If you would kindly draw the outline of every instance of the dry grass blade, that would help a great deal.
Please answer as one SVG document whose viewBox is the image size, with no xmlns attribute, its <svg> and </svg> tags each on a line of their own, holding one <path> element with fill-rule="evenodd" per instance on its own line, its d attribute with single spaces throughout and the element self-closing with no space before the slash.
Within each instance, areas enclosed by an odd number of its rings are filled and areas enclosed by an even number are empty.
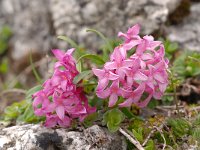
<svg viewBox="0 0 200 150">
<path fill-rule="evenodd" d="M 136 148 L 137 146 L 138 150 L 144 150 L 144 149 L 138 140 L 136 140 L 136 138 L 131 137 L 131 135 L 130 135 L 125 131 L 121 128 L 119 128 L 119 132 L 127 138 L 131 143 L 135 145 Z M 132 135 L 132 136 L 133 136 L 134 135 Z"/>
</svg>

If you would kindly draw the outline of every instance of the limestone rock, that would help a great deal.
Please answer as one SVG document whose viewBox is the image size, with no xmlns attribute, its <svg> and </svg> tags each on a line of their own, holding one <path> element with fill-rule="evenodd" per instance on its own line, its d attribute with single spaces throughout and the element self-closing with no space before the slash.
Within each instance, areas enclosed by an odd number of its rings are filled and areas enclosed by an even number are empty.
<svg viewBox="0 0 200 150">
<path fill-rule="evenodd" d="M 139 22 L 142 26 L 142 34 L 149 34 L 156 30 L 166 21 L 168 16 L 179 4 L 181 0 L 161 0 L 142 0 L 138 1 L 126 0 L 89 0 L 51 0 L 50 7 L 52 14 L 53 21 L 55 30 L 57 35 L 66 35 L 73 39 L 79 43 L 85 43 L 87 48 L 97 49 L 102 40 L 97 36 L 93 33 L 86 33 L 86 28 L 93 28 L 98 30 L 104 34 L 109 37 L 117 37 L 117 31 L 126 31 L 128 27 L 129 27 Z M 67 47 L 62 41 L 59 45 L 64 48 Z"/>
<path fill-rule="evenodd" d="M 139 22 L 142 26 L 142 34 L 149 34 L 158 29 L 166 21 L 169 14 L 176 9 L 181 0 L 142 0 L 138 1 L 128 0 L 36 0 L 32 1 L 28 0 L 0 0 L 0 24 L 6 24 L 10 25 L 14 33 L 11 43 L 12 47 L 10 53 L 14 61 L 20 61 L 32 50 L 33 53 L 45 54 L 49 50 L 56 47 L 66 49 L 67 47 L 66 42 L 56 40 L 56 35 L 66 35 L 79 43 L 84 43 L 88 49 L 95 50 L 97 49 L 102 41 L 100 38 L 93 33 L 87 33 L 86 28 L 93 28 L 98 30 L 109 37 L 117 37 L 117 31 L 126 31 L 128 27 L 129 27 Z"/>
<path fill-rule="evenodd" d="M 183 49 L 189 50 L 193 50 L 198 51 L 200 52 L 200 16 L 200 3 L 195 3 L 191 5 L 190 15 L 187 17 L 186 17 L 182 23 L 178 25 L 167 28 L 168 38 L 172 41 L 178 42 Z"/>
<path fill-rule="evenodd" d="M 10 26 L 13 32 L 13 36 L 11 40 L 11 47 L 12 45 L 11 54 L 12 60 L 19 61 L 31 51 L 34 53 L 39 53 L 39 54 L 43 53 L 51 48 L 52 44 L 51 28 L 50 23 L 51 16 L 50 15 L 48 7 L 48 0 L 36 0 L 32 1 L 28 0 L 0 0 L 0 17 L 1 15 L 0 21 L 3 21 L 5 25 L 6 24 Z"/>
<path fill-rule="evenodd" d="M 40 150 L 92 150 L 126 150 L 126 143 L 124 138 L 117 133 L 111 133 L 105 128 L 95 125 L 82 131 L 67 131 L 67 129 L 50 129 L 43 127 L 39 125 L 27 124 L 29 125 L 15 126 L 11 127 L 0 130 L 0 149 L 3 150 L 31 150 L 35 149 Z"/>
</svg>

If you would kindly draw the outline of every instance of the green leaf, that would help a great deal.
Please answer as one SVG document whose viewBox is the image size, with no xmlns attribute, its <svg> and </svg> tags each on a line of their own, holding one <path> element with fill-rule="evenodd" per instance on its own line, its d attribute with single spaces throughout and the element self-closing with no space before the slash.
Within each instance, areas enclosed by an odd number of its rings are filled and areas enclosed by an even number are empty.
<svg viewBox="0 0 200 150">
<path fill-rule="evenodd" d="M 172 71 L 178 75 L 178 78 L 181 78 L 183 82 L 185 78 L 190 77 L 196 76 L 200 74 L 200 64 L 198 60 L 200 60 L 200 54 L 197 52 L 186 51 L 181 54 L 181 55 L 176 58 L 173 64 Z"/>
<path fill-rule="evenodd" d="M 106 63 L 105 62 L 100 56 L 93 54 L 86 54 L 82 56 L 78 59 L 77 63 L 81 61 L 79 60 L 85 59 L 85 58 L 89 59 L 93 62 L 98 65 L 102 65 Z"/>
<path fill-rule="evenodd" d="M 110 121 L 109 123 L 108 121 L 107 126 L 110 132 L 115 132 L 119 129 L 119 125 L 113 125 Z"/>
<path fill-rule="evenodd" d="M 200 115 L 197 115 L 197 116 L 194 121 L 193 124 L 193 126 L 200 126 Z"/>
<path fill-rule="evenodd" d="M 84 125 L 87 127 L 91 126 L 95 120 L 96 121 L 98 118 L 98 114 L 96 111 L 95 113 L 89 114 L 84 120 Z"/>
<path fill-rule="evenodd" d="M 0 65 L 0 73 L 1 73 L 5 74 L 8 70 L 8 59 L 7 58 L 3 58 L 3 59 Z"/>
<path fill-rule="evenodd" d="M 36 70 L 35 66 L 32 59 L 32 53 L 30 53 L 30 61 L 31 67 L 35 77 L 39 83 L 42 83 L 42 79 L 41 78 Z"/>
<path fill-rule="evenodd" d="M 33 122 L 31 123 L 36 122 L 37 122 L 38 118 L 38 117 L 34 115 L 34 110 L 33 112 L 32 104 L 31 103 L 27 105 L 26 109 L 23 114 L 24 115 L 18 116 L 20 117 L 16 120 L 18 121 L 29 122 L 27 123 Z"/>
<path fill-rule="evenodd" d="M 76 67 L 79 72 L 82 72 L 82 62 L 80 60 L 77 64 L 76 62 Z"/>
<path fill-rule="evenodd" d="M 192 137 L 198 141 L 200 141 L 200 127 L 192 129 Z"/>
<path fill-rule="evenodd" d="M 107 38 L 100 32 L 94 29 L 87 29 L 86 32 L 92 32 L 96 33 L 99 37 L 102 37 L 100 38 L 104 40 L 104 41 L 107 45 L 109 52 L 111 53 L 113 50 L 112 46 Z M 108 56 L 108 53 L 106 49 L 103 49 L 103 56 L 104 60 L 107 60 Z"/>
<path fill-rule="evenodd" d="M 140 128 L 139 127 L 138 132 L 136 130 L 132 129 L 132 132 L 135 137 L 136 137 L 139 142 L 143 142 L 144 138 L 143 140 L 143 130 L 144 129 Z"/>
<path fill-rule="evenodd" d="M 73 47 L 77 49 L 79 49 L 79 46 L 75 43 L 77 42 L 75 42 L 71 39 L 65 36 L 59 36 L 56 38 L 63 40 L 67 42 Z"/>
<path fill-rule="evenodd" d="M 7 51 L 8 45 L 6 41 L 1 41 L 0 39 L 0 55 L 4 53 L 5 53 L 6 49 Z"/>
<path fill-rule="evenodd" d="M 135 118 L 136 117 L 129 109 L 124 107 L 125 108 L 121 108 L 121 111 L 125 114 L 128 119 Z"/>
<path fill-rule="evenodd" d="M 97 109 L 98 110 L 102 109 L 104 101 L 96 96 L 93 98 L 89 99 L 89 103 L 91 106 L 95 106 Z M 104 124 L 106 124 L 105 122 Z"/>
<path fill-rule="evenodd" d="M 87 76 L 92 73 L 91 70 L 87 70 L 85 71 L 84 71 L 80 73 L 74 78 L 73 82 L 74 84 L 78 84 L 81 80 Z"/>
<path fill-rule="evenodd" d="M 123 114 L 119 109 L 116 108 L 112 109 L 109 113 L 109 121 L 113 123 L 115 125 L 119 125 L 124 119 L 125 118 Z"/>
<path fill-rule="evenodd" d="M 186 120 L 182 118 L 178 118 L 174 119 L 170 118 L 167 120 L 167 124 L 170 126 L 171 126 L 173 134 L 178 138 L 180 138 L 185 135 L 189 133 L 191 127 L 190 123 Z"/>
<path fill-rule="evenodd" d="M 155 145 L 153 141 L 154 140 L 149 140 L 146 147 L 143 149 L 148 150 L 155 150 Z"/>
<path fill-rule="evenodd" d="M 7 106 L 4 111 L 4 120 L 7 121 L 13 120 L 17 118 L 17 117 L 23 113 L 26 108 L 27 104 L 27 101 L 24 100 L 19 102 L 14 103 L 10 106 Z"/>
<path fill-rule="evenodd" d="M 9 27 L 7 26 L 3 26 L 0 31 L 0 55 L 4 53 L 5 53 L 5 52 L 8 48 L 8 41 L 12 34 L 12 33 Z"/>
<path fill-rule="evenodd" d="M 26 100 L 28 100 L 32 99 L 32 95 L 43 88 L 42 87 L 41 85 L 38 85 L 30 89 L 26 92 Z"/>
<path fill-rule="evenodd" d="M 125 118 L 123 114 L 118 108 L 114 108 L 114 109 L 107 111 L 103 116 L 103 124 L 107 124 L 107 126 L 110 132 L 114 132 L 118 130 L 120 126 L 120 124 L 124 119 Z"/>
<path fill-rule="evenodd" d="M 112 48 L 112 47 L 109 42 L 107 38 L 100 32 L 94 29 L 87 29 L 86 32 L 93 32 L 100 36 L 105 42 L 105 44 L 106 42 L 109 48 L 109 49 L 111 53 L 113 49 Z"/>
<path fill-rule="evenodd" d="M 32 123 L 44 120 L 44 118 L 43 117 L 39 117 L 35 116 L 34 111 L 32 105 L 32 94 L 33 94 L 38 91 L 42 89 L 43 88 L 39 85 L 32 88 L 26 92 L 26 100 L 25 100 L 18 102 L 14 103 L 10 106 L 6 107 L 6 108 L 4 112 L 4 120 L 7 121 L 16 120 L 18 122 L 25 122 Z"/>
<path fill-rule="evenodd" d="M 74 53 L 74 57 L 77 59 L 83 55 L 85 54 L 85 49 L 81 47 L 74 41 L 68 37 L 64 36 L 58 36 L 57 38 L 65 41 L 70 44 L 70 46 L 76 49 Z"/>
<path fill-rule="evenodd" d="M 103 123 L 104 125 L 108 123 L 110 118 L 108 117 L 110 117 L 109 114 L 110 111 L 108 111 L 104 113 L 103 116 Z"/>
<path fill-rule="evenodd" d="M 10 28 L 11 27 L 5 26 L 3 26 L 3 27 L 0 32 L 0 33 L 2 40 L 6 41 L 12 36 L 12 32 Z"/>
</svg>

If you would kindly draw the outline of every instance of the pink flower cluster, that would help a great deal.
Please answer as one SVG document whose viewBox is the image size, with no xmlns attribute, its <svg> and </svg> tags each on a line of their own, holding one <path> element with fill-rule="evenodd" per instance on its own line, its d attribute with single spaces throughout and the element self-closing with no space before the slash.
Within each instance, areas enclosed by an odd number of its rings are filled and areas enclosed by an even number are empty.
<svg viewBox="0 0 200 150">
<path fill-rule="evenodd" d="M 88 101 L 86 97 L 83 92 L 83 89 L 73 84 L 73 80 L 75 76 L 79 73 L 76 68 L 75 59 L 71 56 L 74 49 L 70 49 L 65 53 L 60 50 L 54 50 L 52 51 L 55 56 L 59 61 L 55 63 L 54 70 L 55 70 L 53 76 L 49 79 L 43 84 L 43 89 L 35 93 L 33 96 L 34 99 L 33 104 L 34 111 L 37 116 L 45 116 L 46 118 L 45 126 L 49 127 L 53 127 L 57 125 L 64 127 L 70 126 L 72 119 L 77 118 L 82 122 L 86 116 L 91 113 L 95 112 L 96 110 L 95 108 L 88 105 Z"/>
<path fill-rule="evenodd" d="M 146 35 L 142 39 L 139 35 L 140 26 L 138 24 L 128 29 L 126 34 L 119 32 L 117 36 L 122 37 L 125 39 L 123 43 L 114 49 L 114 50 L 110 57 L 110 61 L 105 63 L 103 69 L 93 69 L 93 73 L 98 77 L 98 85 L 96 89 L 97 96 L 103 99 L 109 98 L 109 107 L 115 106 L 120 96 L 125 100 L 118 105 L 121 107 L 128 107 L 134 104 L 140 107 L 144 107 L 148 104 L 152 97 L 156 99 L 160 99 L 164 92 L 168 84 L 168 76 L 167 72 L 168 64 L 168 60 L 164 58 L 164 54 L 165 50 L 163 44 L 159 41 L 154 41 L 154 37 Z"/>
</svg>

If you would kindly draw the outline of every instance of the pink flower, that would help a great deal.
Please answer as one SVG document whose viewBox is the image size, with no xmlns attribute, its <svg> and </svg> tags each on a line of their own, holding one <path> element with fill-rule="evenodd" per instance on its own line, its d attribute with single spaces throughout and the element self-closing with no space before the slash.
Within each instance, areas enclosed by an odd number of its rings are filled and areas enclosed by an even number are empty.
<svg viewBox="0 0 200 150">
<path fill-rule="evenodd" d="M 124 93 L 123 97 L 126 98 L 128 98 L 122 103 L 118 105 L 121 107 L 128 107 L 132 105 L 134 103 L 136 104 L 140 99 L 145 90 L 145 84 L 144 83 L 140 84 L 133 90 L 130 89 L 126 91 L 125 89 L 123 93 Z"/>
<path fill-rule="evenodd" d="M 97 85 L 97 90 L 102 90 L 106 88 L 109 82 L 109 80 L 115 80 L 119 78 L 119 76 L 115 74 L 111 71 L 109 71 L 105 69 L 101 70 L 102 69 L 93 69 L 95 68 L 92 69 L 94 74 L 99 78 L 98 87 Z"/>
<path fill-rule="evenodd" d="M 47 127 L 52 128 L 50 127 L 55 127 L 57 124 L 62 127 L 69 127 L 71 123 L 71 119 L 69 117 L 65 116 L 64 117 L 62 120 L 55 114 L 53 115 L 48 115 L 47 113 L 46 117 L 46 121 L 44 125 Z"/>
<path fill-rule="evenodd" d="M 39 116 L 42 116 L 46 114 L 47 113 L 51 112 L 52 110 L 53 108 L 54 110 L 54 104 L 51 104 L 47 96 L 43 91 L 40 91 L 38 92 L 33 95 L 34 99 L 33 103 L 33 107 L 35 111 L 35 114 Z"/>
<path fill-rule="evenodd" d="M 114 60 L 110 62 L 108 62 L 106 63 L 104 67 L 104 68 L 108 70 L 113 70 L 111 71 L 115 70 L 115 73 L 119 75 L 119 79 L 122 80 L 124 80 L 125 74 L 127 69 L 133 65 L 133 61 L 130 59 L 126 59 L 126 50 L 123 49 L 123 47 L 116 47 L 112 55 L 111 56 L 111 60 Z"/>
<path fill-rule="evenodd" d="M 118 33 L 118 37 L 123 37 L 125 39 L 125 43 L 123 44 L 122 45 L 123 48 L 127 50 L 130 50 L 131 49 L 140 43 L 141 39 L 139 35 L 138 36 L 140 29 L 140 28 L 139 24 L 136 24 L 136 25 L 128 29 L 127 33 L 125 34 L 121 32 Z"/>
<path fill-rule="evenodd" d="M 142 71 L 140 64 L 140 60 L 136 58 L 137 59 L 133 59 L 133 64 L 135 65 L 133 65 L 128 69 L 126 71 L 127 76 L 127 80 L 125 81 L 127 81 L 127 85 L 131 87 L 134 83 L 134 81 L 145 81 L 149 78 L 143 73 L 143 69 Z"/>
<path fill-rule="evenodd" d="M 116 47 L 110 57 L 110 61 L 106 62 L 103 69 L 93 69 L 94 74 L 99 78 L 98 85 L 96 91 L 98 97 L 104 99 L 109 97 L 109 107 L 113 107 L 121 96 L 125 101 L 118 105 L 121 107 L 128 107 L 134 104 L 138 105 L 140 107 L 144 107 L 148 104 L 152 97 L 159 99 L 161 98 L 168 84 L 168 75 L 166 71 L 168 67 L 168 60 L 164 58 L 164 48 L 163 44 L 159 41 L 154 41 L 154 37 L 147 35 L 142 38 L 138 35 L 140 28 L 138 24 L 128 29 L 126 34 L 119 32 L 118 37 L 124 37 L 125 41 L 120 45 Z M 135 53 L 130 54 L 130 49 L 135 49 Z M 111 74 L 117 78 L 110 78 Z"/>
<path fill-rule="evenodd" d="M 105 98 L 109 97 L 109 105 L 107 106 L 111 107 L 115 105 L 118 99 L 119 98 L 117 97 L 122 95 L 122 91 L 119 87 L 119 80 L 115 80 L 117 81 L 114 81 L 110 87 L 105 90 L 97 91 L 97 96 L 101 98 Z"/>
<path fill-rule="evenodd" d="M 73 79 L 78 73 L 76 68 L 76 64 L 74 58 L 72 57 L 72 53 L 75 49 L 70 49 L 65 53 L 60 50 L 54 50 L 52 51 L 58 60 L 55 64 L 54 68 L 55 70 L 52 77 L 46 81 L 43 85 L 43 89 L 33 95 L 33 106 L 35 114 L 39 116 L 46 116 L 46 121 L 44 125 L 48 127 L 53 127 L 57 125 L 64 127 L 69 127 L 72 119 L 77 118 L 82 122 L 87 115 L 96 111 L 95 107 L 90 107 L 87 99 L 82 90 L 84 89 L 76 87 L 73 83 Z"/>
</svg>

